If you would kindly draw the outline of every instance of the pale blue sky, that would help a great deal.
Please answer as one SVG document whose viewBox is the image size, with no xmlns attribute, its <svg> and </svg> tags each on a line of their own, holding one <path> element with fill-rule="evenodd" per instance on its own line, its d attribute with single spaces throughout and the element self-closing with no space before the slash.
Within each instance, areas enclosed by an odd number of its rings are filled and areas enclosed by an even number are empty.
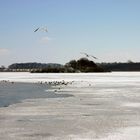
<svg viewBox="0 0 140 140">
<path fill-rule="evenodd" d="M 125 62 L 130 59 L 133 61 L 140 61 L 140 54 L 139 56 L 140 48 L 140 0 L 0 0 L 0 65 L 8 65 L 12 63 L 19 62 L 54 62 L 63 64 L 67 62 L 72 59 L 77 59 L 83 56 L 79 52 L 86 52 L 90 54 L 94 55 L 100 59 L 95 62 L 110 62 L 117 61 Z M 42 32 L 33 32 L 36 28 L 42 26 L 47 26 L 48 30 L 48 33 Z"/>
</svg>

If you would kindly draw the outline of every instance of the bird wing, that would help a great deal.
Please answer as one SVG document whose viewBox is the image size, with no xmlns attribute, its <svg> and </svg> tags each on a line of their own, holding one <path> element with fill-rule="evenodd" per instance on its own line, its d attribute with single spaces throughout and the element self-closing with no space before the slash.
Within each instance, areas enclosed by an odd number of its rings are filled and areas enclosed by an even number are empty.
<svg viewBox="0 0 140 140">
<path fill-rule="evenodd" d="M 46 27 L 42 27 L 41 30 L 47 32 L 48 32 L 47 28 Z"/>
<path fill-rule="evenodd" d="M 82 52 L 81 54 L 87 55 L 85 56 L 87 57 L 91 56 L 86 53 Z"/>
<path fill-rule="evenodd" d="M 35 32 L 39 30 L 40 29 L 38 28 L 33 31 Z"/>
<path fill-rule="evenodd" d="M 93 59 L 99 59 L 96 57 L 91 55 L 91 57 L 95 58 Z"/>
</svg>

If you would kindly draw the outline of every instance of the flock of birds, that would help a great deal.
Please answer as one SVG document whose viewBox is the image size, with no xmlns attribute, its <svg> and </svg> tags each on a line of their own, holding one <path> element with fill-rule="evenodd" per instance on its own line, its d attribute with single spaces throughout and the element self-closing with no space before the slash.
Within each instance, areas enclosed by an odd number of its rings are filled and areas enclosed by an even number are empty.
<svg viewBox="0 0 140 140">
<path fill-rule="evenodd" d="M 35 29 L 34 32 L 42 31 L 47 32 L 48 32 L 48 31 L 47 27 L 39 27 Z M 98 59 L 98 58 L 92 55 L 90 55 L 84 52 L 81 52 L 82 55 L 83 53 L 86 57 L 90 58 L 90 57 L 94 59 Z"/>
</svg>

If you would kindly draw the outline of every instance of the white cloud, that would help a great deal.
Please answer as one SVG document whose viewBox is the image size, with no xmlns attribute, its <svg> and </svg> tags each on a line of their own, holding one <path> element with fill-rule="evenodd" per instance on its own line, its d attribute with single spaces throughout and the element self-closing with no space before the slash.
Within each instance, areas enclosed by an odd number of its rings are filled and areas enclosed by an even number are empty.
<svg viewBox="0 0 140 140">
<path fill-rule="evenodd" d="M 41 38 L 40 42 L 44 44 L 48 43 L 51 39 L 52 41 L 52 39 L 46 36 L 46 37 Z"/>
<path fill-rule="evenodd" d="M 0 48 L 0 55 L 6 55 L 10 53 L 10 51 L 8 49 L 4 48 Z"/>
</svg>

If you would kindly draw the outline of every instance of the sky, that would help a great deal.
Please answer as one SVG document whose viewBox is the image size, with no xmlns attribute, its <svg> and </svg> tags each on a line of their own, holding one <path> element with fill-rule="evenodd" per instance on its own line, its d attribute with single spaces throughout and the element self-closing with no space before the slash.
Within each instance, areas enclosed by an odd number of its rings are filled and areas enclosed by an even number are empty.
<svg viewBox="0 0 140 140">
<path fill-rule="evenodd" d="M 130 60 L 134 62 L 140 62 L 140 54 L 139 56 L 140 48 L 140 0 L 0 0 L 0 66 L 3 65 L 7 66 L 13 63 L 35 62 L 48 63 L 59 63 L 64 64 L 72 59 L 78 59 L 85 56 L 80 52 L 85 52 L 92 55 L 96 56 L 98 59 L 94 62 L 126 62 Z M 34 30 L 39 27 L 47 27 L 48 32 L 39 31 L 34 33 Z"/>
</svg>

